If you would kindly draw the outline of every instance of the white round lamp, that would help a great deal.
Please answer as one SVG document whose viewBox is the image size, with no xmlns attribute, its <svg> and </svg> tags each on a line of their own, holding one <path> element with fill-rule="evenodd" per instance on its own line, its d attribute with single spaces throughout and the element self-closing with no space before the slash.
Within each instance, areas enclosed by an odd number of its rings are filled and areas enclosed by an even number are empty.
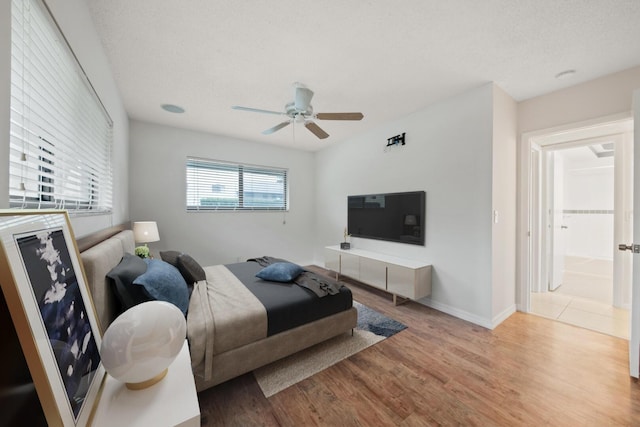
<svg viewBox="0 0 640 427">
<path fill-rule="evenodd" d="M 101 345 L 101 358 L 106 371 L 117 380 L 126 383 L 127 388 L 134 390 L 146 388 L 160 381 L 166 374 L 169 366 L 178 355 L 183 346 L 186 335 L 186 322 L 183 313 L 173 304 L 160 301 L 150 301 L 136 305 L 123 313 L 115 319 L 104 334 Z"/>
</svg>

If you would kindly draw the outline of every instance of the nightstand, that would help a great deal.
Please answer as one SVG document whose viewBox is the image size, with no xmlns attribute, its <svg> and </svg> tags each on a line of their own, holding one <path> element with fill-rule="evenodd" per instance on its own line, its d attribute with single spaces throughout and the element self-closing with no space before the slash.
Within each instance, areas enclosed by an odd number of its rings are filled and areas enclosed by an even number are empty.
<svg viewBox="0 0 640 427">
<path fill-rule="evenodd" d="M 156 384 L 146 389 L 134 391 L 129 389 L 123 384 L 107 374 L 99 401 L 91 425 L 95 427 L 120 426 L 159 427 L 200 427 L 200 412 L 187 342 L 185 341 L 182 350 L 174 361 L 169 367 L 166 377 Z"/>
</svg>

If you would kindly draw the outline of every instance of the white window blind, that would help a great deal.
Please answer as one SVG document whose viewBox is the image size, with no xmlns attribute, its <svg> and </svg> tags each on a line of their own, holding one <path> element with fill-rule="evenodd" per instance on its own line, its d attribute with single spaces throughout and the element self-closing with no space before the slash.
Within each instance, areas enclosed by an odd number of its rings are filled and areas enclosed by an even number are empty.
<svg viewBox="0 0 640 427">
<path fill-rule="evenodd" d="M 186 206 L 188 211 L 194 211 L 217 210 L 221 211 L 236 210 L 248 210 L 252 211 L 267 210 L 286 211 L 288 207 L 288 193 L 287 170 L 283 169 L 259 166 L 246 165 L 189 157 L 186 164 Z"/>
<path fill-rule="evenodd" d="M 12 0 L 10 135 L 9 178 L 10 207 L 40 209 L 49 208 L 66 209 L 72 212 L 110 212 L 112 205 L 112 122 L 63 35 L 42 0 Z"/>
</svg>

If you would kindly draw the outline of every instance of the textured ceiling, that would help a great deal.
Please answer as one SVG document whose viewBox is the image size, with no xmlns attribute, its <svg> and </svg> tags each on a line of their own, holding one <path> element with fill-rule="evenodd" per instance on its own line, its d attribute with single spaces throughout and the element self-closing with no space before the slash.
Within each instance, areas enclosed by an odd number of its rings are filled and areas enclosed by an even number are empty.
<svg viewBox="0 0 640 427">
<path fill-rule="evenodd" d="M 425 107 L 445 98 L 492 81 L 519 101 L 615 72 L 640 65 L 640 0 L 271 0 L 87 0 L 130 118 L 239 138 L 311 150 L 320 149 Z M 315 112 L 362 111 L 365 117 L 361 122 L 317 121 L 331 137 L 320 141 L 301 125 L 290 126 L 269 136 L 260 133 L 283 120 L 279 116 L 231 110 L 232 104 L 279 111 L 293 98 L 293 82 L 303 82 L 316 93 L 312 101 Z M 160 104 L 175 103 L 187 111 L 179 116 L 161 110 Z M 555 79 L 556 73 L 575 68 L 577 74 L 567 79 Z"/>
</svg>

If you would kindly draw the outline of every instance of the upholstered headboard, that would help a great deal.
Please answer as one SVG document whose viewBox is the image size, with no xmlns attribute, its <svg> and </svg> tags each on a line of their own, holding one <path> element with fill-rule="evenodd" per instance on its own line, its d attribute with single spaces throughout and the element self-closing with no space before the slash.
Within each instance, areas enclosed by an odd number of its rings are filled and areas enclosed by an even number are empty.
<svg viewBox="0 0 640 427">
<path fill-rule="evenodd" d="M 89 287 L 98 318 L 100 322 L 101 332 L 104 332 L 117 315 L 119 304 L 112 286 L 106 274 L 120 262 L 125 252 L 134 253 L 135 244 L 132 230 L 124 230 L 80 253 Z"/>
</svg>

